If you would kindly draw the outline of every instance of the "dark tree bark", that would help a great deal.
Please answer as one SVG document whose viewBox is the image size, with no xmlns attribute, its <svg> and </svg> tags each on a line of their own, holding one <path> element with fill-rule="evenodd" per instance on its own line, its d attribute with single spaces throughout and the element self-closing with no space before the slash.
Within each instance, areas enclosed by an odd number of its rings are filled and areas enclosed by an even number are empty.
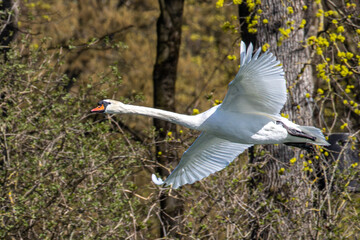
<svg viewBox="0 0 360 240">
<path fill-rule="evenodd" d="M 239 19 L 240 25 L 241 35 L 242 41 L 244 41 L 247 47 L 250 43 L 255 44 L 256 44 L 256 34 L 252 34 L 248 32 L 248 25 L 249 25 L 245 19 L 246 17 L 250 15 L 247 5 L 244 1 L 243 3 L 239 5 L 238 10 Z"/>
<path fill-rule="evenodd" d="M 283 65 L 288 90 L 288 98 L 283 110 L 284 113 L 289 115 L 289 119 L 301 125 L 312 125 L 312 116 L 313 116 L 311 103 L 306 98 L 306 93 L 312 93 L 314 88 L 314 84 L 311 67 L 307 63 L 310 57 L 309 50 L 303 47 L 303 43 L 306 38 L 306 29 L 295 29 L 289 34 L 290 38 L 283 40 L 281 46 L 277 46 L 281 35 L 279 28 L 289 28 L 284 20 L 295 21 L 294 26 L 299 26 L 302 19 L 306 19 L 306 13 L 310 13 L 310 8 L 306 12 L 302 10 L 302 6 L 306 5 L 311 8 L 311 3 L 305 0 L 289 2 L 288 6 L 280 4 L 275 0 L 267 0 L 262 2 L 264 11 L 263 18 L 269 19 L 269 23 L 260 25 L 258 29 L 257 40 L 259 47 L 266 43 L 270 44 L 270 51 L 276 55 Z M 277 147 L 272 145 L 270 148 L 274 156 L 285 161 L 293 156 L 293 151 L 287 146 L 282 145 Z M 292 7 L 294 12 L 291 14 L 288 13 L 288 7 Z"/>
<path fill-rule="evenodd" d="M 311 66 L 307 64 L 310 58 L 309 49 L 303 47 L 308 32 L 306 28 L 298 29 L 302 19 L 306 19 L 311 10 L 311 2 L 304 0 L 290 2 L 287 6 L 281 4 L 276 0 L 266 0 L 262 1 L 263 7 L 263 18 L 269 19 L 269 23 L 260 25 L 258 29 L 257 40 L 260 46 L 266 43 L 270 44 L 270 51 L 276 55 L 283 65 L 288 90 L 289 89 L 287 102 L 284 107 L 283 112 L 289 114 L 289 119 L 296 121 L 298 124 L 311 125 L 313 113 L 309 109 L 308 105 L 311 104 L 306 100 L 305 93 L 313 93 L 314 83 L 312 76 Z M 283 40 L 281 45 L 277 46 L 281 34 L 278 28 L 290 28 L 283 19 L 288 19 L 288 21 L 295 21 L 294 25 L 295 29 L 289 34 L 289 38 Z M 292 7 L 294 12 L 291 14 L 288 13 L 288 7 Z M 305 5 L 309 7 L 306 12 L 301 8 Z M 297 108 L 299 104 L 300 109 Z"/>
<path fill-rule="evenodd" d="M 308 36 L 308 29 L 304 28 L 300 29 L 296 28 L 289 34 L 289 38 L 282 41 L 281 45 L 278 45 L 279 40 L 282 36 L 278 28 L 290 28 L 283 19 L 288 19 L 288 21 L 294 21 L 294 26 L 299 26 L 302 20 L 307 18 L 311 11 L 312 4 L 307 0 L 303 0 L 291 2 L 287 5 L 278 4 L 277 0 L 265 0 L 263 3 L 263 18 L 269 19 L 269 23 L 260 25 L 258 29 L 257 40 L 260 47 L 266 43 L 270 44 L 270 51 L 277 56 L 283 66 L 288 92 L 288 98 L 282 112 L 289 115 L 289 119 L 301 125 L 313 125 L 313 104 L 306 97 L 306 93 L 312 93 L 314 88 L 314 83 L 311 66 L 307 64 L 310 58 L 309 49 L 302 46 Z M 288 162 L 296 153 L 293 149 L 285 145 L 275 146 L 271 144 L 268 148 L 274 157 L 284 162 Z M 302 7 L 305 5 L 309 7 L 307 11 L 303 11 Z M 293 13 L 289 14 L 288 7 L 292 7 Z M 280 182 L 276 188 L 281 188 Z M 273 169 L 278 171 L 278 168 Z M 308 19 L 308 26 L 310 24 Z"/>
<path fill-rule="evenodd" d="M 3 59 L 6 63 L 7 59 L 7 53 L 10 48 L 10 44 L 16 37 L 17 33 L 18 11 L 18 2 L 14 2 L 13 0 L 5 0 L 0 2 L 0 22 L 1 20 L 0 29 L 0 53 L 3 54 Z M 2 116 L 6 118 L 8 109 L 4 106 L 1 110 L 2 110 Z M 4 101 L 5 97 L 5 93 L 0 93 L 0 102 Z"/>
<path fill-rule="evenodd" d="M 18 11 L 18 2 L 14 2 L 13 0 L 5 0 L 0 2 L 0 10 L 1 14 L 0 19 L 1 23 L 0 26 L 0 44 L 1 46 L 0 51 L 4 53 L 4 58 L 6 61 L 6 52 L 10 49 L 9 45 L 15 38 L 17 33 Z"/>
<path fill-rule="evenodd" d="M 260 24 L 257 29 L 257 34 L 252 36 L 246 30 L 246 22 L 239 21 L 243 24 L 242 38 L 248 43 L 256 37 L 256 42 L 252 42 L 258 47 L 262 47 L 266 43 L 270 45 L 269 49 L 281 62 L 283 66 L 288 92 L 288 98 L 282 112 L 289 115 L 290 120 L 302 125 L 312 125 L 313 110 L 312 103 L 306 99 L 306 93 L 312 93 L 314 88 L 314 84 L 312 76 L 312 69 L 307 63 L 310 57 L 309 50 L 303 47 L 303 42 L 306 41 L 307 34 L 309 29 L 304 28 L 300 29 L 295 27 L 289 35 L 289 38 L 283 37 L 278 28 L 290 29 L 286 24 L 287 21 L 294 21 L 294 26 L 299 26 L 302 20 L 307 18 L 311 10 L 311 3 L 306 0 L 292 1 L 281 4 L 276 0 L 263 0 L 261 6 L 262 12 L 261 17 L 268 20 L 268 24 Z M 271 195 L 286 195 L 286 190 L 285 183 L 278 172 L 281 167 L 280 162 L 288 163 L 290 158 L 298 155 L 299 151 L 293 149 L 285 145 L 281 145 L 277 146 L 273 145 L 266 146 L 267 150 L 279 161 L 274 161 L 272 158 L 252 157 L 253 165 L 263 161 L 264 165 L 263 169 L 265 173 L 260 174 L 252 181 L 254 188 L 259 183 L 264 185 L 265 193 L 262 197 L 266 199 Z M 270 239 L 274 237 L 273 233 L 268 229 L 261 229 L 261 226 L 255 223 L 252 227 L 252 239 Z M 302 6 L 306 5 L 310 8 L 306 11 L 303 11 Z M 239 9 L 239 14 L 246 14 L 246 11 Z M 288 7 L 292 7 L 293 13 L 289 13 Z M 281 202 L 274 203 L 281 208 Z M 240 19 L 245 18 L 247 15 L 240 15 Z M 284 40 L 280 41 L 281 36 Z"/>
<path fill-rule="evenodd" d="M 157 22 L 157 52 L 153 75 L 154 97 L 154 107 L 175 112 L 175 85 L 181 38 L 182 14 L 183 14 L 184 0 L 159 0 L 159 4 L 161 12 Z M 161 207 L 161 217 L 162 221 L 161 232 L 162 237 L 177 237 L 178 228 L 180 225 L 180 217 L 183 212 L 183 202 L 171 196 L 164 192 L 161 195 L 160 203 Z M 171 151 L 168 143 L 164 142 L 156 145 L 156 152 L 162 152 L 163 154 L 157 156 L 157 160 L 160 164 L 165 166 L 172 162 L 177 164 L 176 154 Z M 154 125 L 159 133 L 158 140 L 161 141 L 165 139 L 168 131 L 176 133 L 176 126 L 164 121 L 154 119 Z M 170 173 L 163 168 L 159 168 L 158 171 L 162 176 L 166 176 Z"/>
<path fill-rule="evenodd" d="M 262 15 L 264 19 L 268 19 L 270 23 L 261 25 L 258 29 L 257 38 L 258 45 L 261 46 L 267 43 L 270 45 L 270 51 L 277 56 L 283 66 L 288 92 L 288 98 L 282 112 L 289 115 L 289 119 L 301 125 L 313 125 L 313 111 L 312 113 L 313 105 L 306 97 L 306 93 L 312 93 L 314 88 L 314 83 L 311 66 L 307 64 L 310 57 L 309 49 L 303 47 L 303 42 L 305 42 L 307 37 L 308 29 L 295 29 L 289 34 L 289 38 L 282 41 L 281 45 L 278 45 L 280 37 L 285 37 L 280 33 L 279 28 L 289 29 L 284 18 L 294 22 L 294 26 L 299 26 L 302 20 L 307 18 L 311 10 L 312 5 L 308 0 L 303 0 L 291 2 L 287 5 L 278 4 L 277 0 L 266 0 L 262 2 L 264 11 Z M 272 145 L 266 146 L 272 155 L 280 161 L 286 162 L 300 152 L 282 144 L 278 146 Z M 283 183 L 280 181 L 280 178 L 269 179 L 270 188 L 276 190 L 281 188 Z M 269 176 L 278 176 L 277 172 L 280 167 L 271 167 L 275 172 Z M 288 7 L 293 7 L 293 13 L 289 14 Z M 305 5 L 310 8 L 305 12 L 302 8 Z M 269 161 L 270 164 L 277 164 L 273 161 Z"/>
<path fill-rule="evenodd" d="M 312 93 L 314 88 L 314 82 L 312 76 L 312 69 L 307 63 L 310 57 L 309 50 L 303 47 L 303 43 L 307 38 L 308 28 L 295 29 L 289 34 L 290 38 L 284 39 L 280 45 L 278 45 L 279 40 L 282 36 L 278 28 L 287 29 L 285 18 L 289 21 L 295 21 L 294 26 L 299 26 L 303 18 L 307 20 L 311 9 L 311 3 L 306 0 L 292 2 L 287 5 L 280 4 L 275 0 L 266 0 L 262 2 L 261 9 L 263 10 L 262 19 L 268 19 L 269 24 L 260 24 L 257 29 L 258 30 L 256 35 L 249 34 L 246 29 L 247 24 L 241 20 L 240 23 L 243 24 L 242 31 L 242 37 L 248 44 L 251 42 L 258 47 L 262 46 L 266 43 L 270 45 L 270 51 L 277 56 L 277 58 L 283 65 L 288 90 L 288 98 L 283 110 L 284 113 L 289 115 L 289 119 L 301 125 L 312 125 L 312 120 L 313 114 L 312 109 L 312 103 L 306 99 L 306 93 Z M 286 145 L 277 146 L 271 145 L 268 148 L 274 156 L 282 161 L 286 161 L 294 156 L 294 151 Z M 239 14 L 249 14 L 243 9 L 247 6 L 239 5 Z M 291 14 L 288 13 L 288 7 L 292 7 L 294 12 Z M 310 8 L 305 12 L 301 9 L 305 5 Z M 245 19 L 246 15 L 240 15 L 240 19 Z M 257 42 L 252 42 L 255 38 Z"/>
</svg>

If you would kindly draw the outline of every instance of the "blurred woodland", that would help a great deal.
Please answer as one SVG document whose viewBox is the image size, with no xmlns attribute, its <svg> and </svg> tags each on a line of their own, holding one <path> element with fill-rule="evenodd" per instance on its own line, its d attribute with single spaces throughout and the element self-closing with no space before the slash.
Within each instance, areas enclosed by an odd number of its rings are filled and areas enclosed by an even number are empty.
<svg viewBox="0 0 360 240">
<path fill-rule="evenodd" d="M 1 0 L 0 5 L 1 26 L 0 33 L 0 239 L 360 239 L 359 131 L 360 127 L 360 5 L 357 0 L 300 0 L 296 1 L 262 0 L 143 1 L 135 0 L 21 0 Z M 99 100 L 110 98 L 137 105 L 152 106 L 188 114 L 196 114 L 220 103 L 226 93 L 228 84 L 235 76 L 239 68 L 239 44 L 241 40 L 275 54 L 282 63 L 287 79 L 288 101 L 281 114 L 296 123 L 315 126 L 321 129 L 331 144 L 330 148 L 315 147 L 315 152 L 288 146 L 256 146 L 245 152 L 225 169 L 191 185 L 186 185 L 177 190 L 156 186 L 151 181 L 151 174 L 156 172 L 165 177 L 172 171 L 184 152 L 198 136 L 199 132 L 161 123 L 142 116 L 90 114 Z M 170 32 L 166 44 L 173 47 L 168 53 L 161 48 L 160 27 Z M 160 65 L 169 60 L 171 70 Z"/>
</svg>

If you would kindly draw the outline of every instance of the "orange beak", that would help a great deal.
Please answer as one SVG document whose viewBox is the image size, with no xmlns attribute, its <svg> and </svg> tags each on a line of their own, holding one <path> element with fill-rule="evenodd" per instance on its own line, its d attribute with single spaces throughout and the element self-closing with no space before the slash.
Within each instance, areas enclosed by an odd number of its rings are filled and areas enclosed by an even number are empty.
<svg viewBox="0 0 360 240">
<path fill-rule="evenodd" d="M 91 112 L 95 112 L 102 113 L 105 111 L 105 108 L 103 104 L 101 105 L 100 105 L 97 107 L 91 110 Z"/>
</svg>

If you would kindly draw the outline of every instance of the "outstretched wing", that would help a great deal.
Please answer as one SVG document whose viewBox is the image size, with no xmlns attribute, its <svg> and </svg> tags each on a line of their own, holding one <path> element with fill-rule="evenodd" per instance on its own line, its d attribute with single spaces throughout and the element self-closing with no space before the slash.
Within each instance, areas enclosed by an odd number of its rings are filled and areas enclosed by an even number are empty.
<svg viewBox="0 0 360 240">
<path fill-rule="evenodd" d="M 164 182 L 153 174 L 152 179 L 154 183 L 159 185 L 163 184 L 170 185 L 175 189 L 185 184 L 189 184 L 202 179 L 208 176 L 212 173 L 222 170 L 227 166 L 241 153 L 252 145 L 248 144 L 241 144 L 218 138 L 211 134 L 204 131 L 183 155 L 179 164 Z"/>
<path fill-rule="evenodd" d="M 260 55 L 261 48 L 252 56 L 253 46 L 250 44 L 247 50 L 244 42 L 241 42 L 240 55 L 241 60 L 240 69 L 235 78 L 229 85 L 229 88 L 226 96 L 221 106 L 221 108 L 231 111 L 240 112 L 252 112 L 257 111 L 272 114 L 278 114 L 284 105 L 287 97 L 286 92 L 286 84 L 284 76 L 284 73 L 279 61 L 277 61 L 275 56 L 268 52 Z"/>
</svg>

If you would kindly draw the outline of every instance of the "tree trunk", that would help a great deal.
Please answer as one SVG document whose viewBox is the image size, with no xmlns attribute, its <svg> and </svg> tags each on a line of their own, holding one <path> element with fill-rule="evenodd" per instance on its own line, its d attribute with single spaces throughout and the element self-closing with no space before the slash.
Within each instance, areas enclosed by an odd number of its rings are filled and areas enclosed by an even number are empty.
<svg viewBox="0 0 360 240">
<path fill-rule="evenodd" d="M 6 53 L 10 48 L 9 44 L 15 39 L 17 33 L 18 11 L 18 1 L 14 2 L 13 0 L 3 0 L 5 1 L 1 1 L 0 5 L 1 17 L 1 21 L 2 23 L 0 27 L 0 42 L 1 46 L 0 51 L 4 53 L 4 58 L 6 61 Z"/>
<path fill-rule="evenodd" d="M 314 82 L 312 76 L 311 66 L 306 64 L 310 58 L 308 49 L 303 47 L 306 37 L 307 28 L 297 29 L 303 19 L 306 19 L 305 14 L 310 12 L 311 4 L 304 0 L 288 2 L 286 6 L 275 0 L 266 0 L 262 1 L 263 17 L 269 20 L 269 23 L 260 25 L 258 29 L 257 39 L 260 47 L 266 43 L 270 44 L 270 51 L 275 54 L 282 64 L 284 69 L 288 92 L 288 98 L 283 110 L 284 113 L 289 115 L 290 120 L 302 125 L 312 125 L 313 109 L 311 104 L 306 97 L 306 93 L 312 93 L 314 88 Z M 292 150 L 285 146 L 271 147 L 275 156 L 286 161 L 293 156 Z M 289 38 L 283 40 L 281 45 L 278 47 L 279 38 L 282 36 L 278 28 L 286 29 L 291 27 L 285 25 L 287 21 L 296 21 L 293 25 L 295 29 L 289 34 Z M 292 7 L 294 12 L 290 15 L 287 7 Z M 301 8 L 305 5 L 309 7 L 306 12 Z M 289 19 L 286 21 L 283 19 Z"/>
<path fill-rule="evenodd" d="M 311 2 L 304 0 L 292 2 L 287 5 L 279 4 L 277 0 L 264 0 L 261 5 L 262 13 L 262 17 L 261 22 L 264 18 L 268 20 L 268 24 L 259 24 L 256 35 L 247 32 L 247 23 L 243 19 L 249 15 L 248 11 L 245 11 L 246 5 L 239 5 L 240 24 L 242 24 L 242 37 L 248 45 L 251 41 L 256 47 L 261 47 L 266 43 L 270 45 L 269 51 L 276 55 L 277 59 L 282 63 L 285 74 L 288 92 L 288 98 L 282 112 L 289 115 L 289 119 L 301 125 L 312 125 L 313 110 L 313 105 L 306 97 L 306 93 L 312 93 L 314 88 L 314 82 L 312 76 L 312 70 L 310 65 L 306 65 L 309 59 L 309 50 L 303 47 L 309 29 L 305 27 L 301 29 L 298 28 L 303 18 L 309 23 L 305 26 L 310 26 L 310 20 Z M 267 148 L 274 156 L 282 161 L 286 161 L 294 156 L 294 151 L 285 145 L 275 146 L 270 144 Z M 285 39 L 278 45 L 280 37 L 284 37 L 278 29 L 282 28 L 286 29 L 291 27 L 285 24 L 290 21 L 294 21 L 293 25 L 295 29 L 289 34 L 289 38 Z M 288 7 L 292 7 L 293 13 L 289 15 Z M 302 8 L 305 4 L 308 8 L 306 12 Z M 252 42 L 256 38 L 256 43 Z"/>
<path fill-rule="evenodd" d="M 5 63 L 8 59 L 6 54 L 10 48 L 10 43 L 15 39 L 17 34 L 18 12 L 18 2 L 14 2 L 13 0 L 5 0 L 0 3 L 0 13 L 1 11 L 0 18 L 1 22 L 0 29 L 0 53 L 3 54 L 3 59 Z M 6 105 L 1 108 L 3 117 L 7 117 L 7 110 Z M 5 98 L 5 94 L 4 92 L 0 94 L 0 102 L 3 102 Z"/>
<path fill-rule="evenodd" d="M 308 49 L 303 47 L 306 40 L 308 30 L 306 27 L 301 29 L 298 27 L 303 19 L 306 19 L 309 25 L 309 19 L 305 16 L 310 16 L 311 3 L 305 0 L 293 1 L 287 1 L 280 3 L 276 0 L 263 0 L 261 4 L 262 13 L 259 22 L 261 22 L 257 28 L 256 39 L 256 43 L 252 43 L 261 48 L 265 44 L 270 44 L 269 49 L 283 65 L 288 92 L 288 99 L 282 111 L 285 115 L 288 114 L 290 120 L 302 125 L 312 125 L 313 109 L 312 103 L 306 98 L 306 93 L 312 93 L 314 88 L 314 84 L 312 76 L 312 69 L 307 63 L 310 57 Z M 265 147 L 276 160 L 275 162 L 271 156 L 252 158 L 253 162 L 250 161 L 251 164 L 264 163 L 261 174 L 256 173 L 252 186 L 256 188 L 257 184 L 261 184 L 266 191 L 261 197 L 264 199 L 268 199 L 270 195 L 275 196 L 286 195 L 287 190 L 284 179 L 279 174 L 280 162 L 288 163 L 291 158 L 298 155 L 299 151 L 293 149 L 283 144 L 276 146 L 271 144 Z M 262 226 L 254 223 L 252 227 L 252 238 L 257 239 L 270 239 L 275 236 L 269 229 L 262 229 Z M 288 38 L 279 31 L 280 28 L 289 29 L 292 25 L 295 28 L 289 34 Z M 252 39 L 247 31 L 242 31 L 242 38 L 247 39 Z M 306 12 L 302 9 L 303 5 L 309 6 Z M 285 24 L 291 21 L 295 21 L 290 27 Z M 268 19 L 267 25 L 262 23 L 262 19 Z M 281 202 L 275 203 L 273 204 L 281 208 Z M 293 8 L 293 13 L 290 13 L 289 7 Z M 284 216 L 286 222 L 291 218 Z M 240 15 L 240 19 L 247 16 Z M 239 10 L 239 14 L 245 13 Z"/>
<path fill-rule="evenodd" d="M 159 0 L 159 4 L 161 12 L 157 22 L 157 52 L 153 75 L 154 97 L 154 107 L 170 111 L 175 111 L 175 87 L 177 68 L 181 38 L 182 14 L 183 14 L 184 0 Z M 162 237 L 179 237 L 177 234 L 181 216 L 183 212 L 183 202 L 163 192 L 160 198 L 162 227 L 161 225 L 161 233 Z M 161 165 L 166 166 L 171 162 L 177 163 L 176 153 L 172 152 L 169 144 L 165 141 L 168 131 L 176 133 L 176 125 L 163 121 L 154 119 L 154 125 L 159 133 L 157 138 L 161 143 L 157 144 L 156 149 L 157 153 L 161 152 L 163 154 L 157 154 L 157 160 Z M 162 176 L 166 176 L 170 173 L 163 168 L 159 168 L 158 171 Z M 172 195 L 177 194 L 173 191 Z"/>
<path fill-rule="evenodd" d="M 298 124 L 311 125 L 313 116 L 311 104 L 305 97 L 305 93 L 312 93 L 314 88 L 314 83 L 312 77 L 312 72 L 311 68 L 307 63 L 310 57 L 309 50 L 303 47 L 304 43 L 309 31 L 307 27 L 301 29 L 297 29 L 303 18 L 308 22 L 306 26 L 310 26 L 311 16 L 311 2 L 306 0 L 296 1 L 287 5 L 279 4 L 277 0 L 266 0 L 262 2 L 261 9 L 263 10 L 262 19 L 266 19 L 270 22 L 267 24 L 260 24 L 257 28 L 257 34 L 249 34 L 246 29 L 248 24 L 243 19 L 250 14 L 246 10 L 246 4 L 239 5 L 240 24 L 242 24 L 242 39 L 248 44 L 251 42 L 258 47 L 262 46 L 266 43 L 270 45 L 269 51 L 276 55 L 283 65 L 288 91 L 288 100 L 284 107 L 283 112 L 289 114 L 289 118 L 297 122 Z M 289 21 L 294 21 L 293 25 L 295 29 L 289 34 L 289 38 L 282 41 L 282 45 L 278 46 L 279 38 L 282 36 L 278 28 L 291 28 L 285 24 Z M 291 14 L 288 13 L 288 7 L 292 7 L 294 12 Z M 307 11 L 302 10 L 303 5 L 308 7 Z M 300 109 L 297 108 L 299 104 Z M 256 38 L 256 43 L 254 42 Z"/>
<path fill-rule="evenodd" d="M 304 0 L 292 2 L 287 5 L 279 4 L 277 0 L 264 0 L 261 5 L 262 13 L 262 19 L 268 19 L 268 24 L 260 24 L 257 29 L 256 39 L 256 43 L 252 42 L 258 47 L 262 47 L 265 43 L 270 45 L 269 51 L 273 53 L 282 64 L 284 69 L 288 92 L 288 98 L 282 112 L 289 115 L 289 119 L 301 125 L 312 125 L 313 109 L 312 103 L 306 97 L 306 93 L 312 93 L 314 88 L 314 84 L 312 76 L 312 69 L 307 63 L 310 57 L 308 49 L 303 47 L 305 41 L 307 36 L 308 28 L 299 29 L 298 27 L 303 19 L 310 21 L 307 17 L 311 9 L 311 2 Z M 283 161 L 287 161 L 294 156 L 294 151 L 286 145 L 275 146 L 270 144 L 268 147 L 273 156 Z M 294 28 L 289 35 L 289 38 L 286 38 L 280 42 L 279 38 L 284 37 L 278 29 L 282 28 L 286 29 L 291 27 L 285 24 L 290 21 L 294 21 Z M 242 26 L 242 38 L 246 39 L 253 39 L 247 31 L 243 30 L 247 28 Z M 293 13 L 289 15 L 288 7 L 292 7 Z M 306 12 L 302 9 L 305 4 L 308 8 Z M 239 14 L 247 14 L 243 10 L 239 10 Z M 247 16 L 240 15 L 240 19 Z M 246 27 L 246 22 L 239 21 L 245 25 Z M 241 4 L 239 7 L 244 8 Z"/>
</svg>

